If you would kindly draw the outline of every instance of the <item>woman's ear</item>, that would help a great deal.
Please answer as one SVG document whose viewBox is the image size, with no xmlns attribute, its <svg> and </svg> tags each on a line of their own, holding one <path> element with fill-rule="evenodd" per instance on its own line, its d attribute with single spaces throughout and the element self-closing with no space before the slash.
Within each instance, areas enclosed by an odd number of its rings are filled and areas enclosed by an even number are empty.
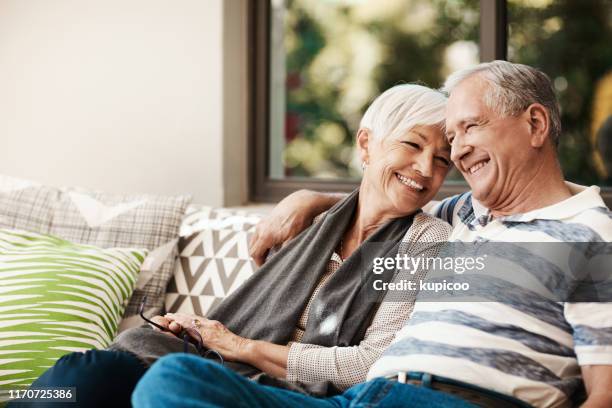
<svg viewBox="0 0 612 408">
<path fill-rule="evenodd" d="M 541 147 L 550 137 L 549 133 L 550 131 L 550 119 L 548 111 L 544 106 L 538 103 L 533 103 L 525 111 L 529 125 L 531 136 L 531 146 L 535 148 Z"/>
<path fill-rule="evenodd" d="M 356 140 L 357 147 L 358 147 L 361 160 L 364 163 L 369 163 L 369 145 L 370 137 L 369 130 L 364 128 L 360 128 L 357 133 Z"/>
</svg>

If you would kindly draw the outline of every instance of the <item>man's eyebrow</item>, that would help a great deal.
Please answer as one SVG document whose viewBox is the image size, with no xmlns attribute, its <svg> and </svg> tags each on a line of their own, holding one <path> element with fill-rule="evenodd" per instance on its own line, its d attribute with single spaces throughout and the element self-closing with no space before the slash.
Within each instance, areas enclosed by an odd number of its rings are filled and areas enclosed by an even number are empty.
<svg viewBox="0 0 612 408">
<path fill-rule="evenodd" d="M 461 128 L 468 122 L 479 122 L 483 119 L 482 118 L 477 116 L 472 116 L 461 119 L 455 125 L 456 127 Z M 450 131 L 446 130 L 446 136 L 454 135 L 455 131 Z"/>
<path fill-rule="evenodd" d="M 466 125 L 465 124 L 465 123 L 470 122 L 479 122 L 483 119 L 480 117 L 476 116 L 472 116 L 463 119 L 457 124 L 460 126 Z"/>
</svg>

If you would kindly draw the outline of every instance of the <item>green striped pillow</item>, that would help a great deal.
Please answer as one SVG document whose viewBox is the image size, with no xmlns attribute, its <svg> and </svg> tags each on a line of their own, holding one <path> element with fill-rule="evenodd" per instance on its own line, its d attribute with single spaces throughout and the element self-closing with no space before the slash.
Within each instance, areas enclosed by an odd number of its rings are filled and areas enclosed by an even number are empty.
<svg viewBox="0 0 612 408">
<path fill-rule="evenodd" d="M 119 322 L 134 288 L 138 273 L 146 255 L 146 250 L 122 249 L 103 249 L 92 246 L 74 244 L 52 236 L 16 230 L 0 229 L 0 386 L 28 386 L 60 357 L 68 352 L 107 347 L 115 336 Z"/>
</svg>

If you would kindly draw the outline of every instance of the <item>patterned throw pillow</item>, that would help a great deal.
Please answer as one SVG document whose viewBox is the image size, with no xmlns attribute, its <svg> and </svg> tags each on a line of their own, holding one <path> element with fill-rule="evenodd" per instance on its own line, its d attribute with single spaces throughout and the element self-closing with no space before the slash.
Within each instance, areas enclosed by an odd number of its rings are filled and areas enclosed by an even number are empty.
<svg viewBox="0 0 612 408">
<path fill-rule="evenodd" d="M 13 228 L 44 233 L 49 233 L 53 216 L 54 205 L 59 195 L 59 190 L 53 188 L 42 186 L 33 182 L 22 180 L 0 175 L 0 228 Z"/>
<path fill-rule="evenodd" d="M 181 228 L 181 237 L 179 241 L 179 260 L 167 290 L 166 299 L 166 310 L 170 312 L 194 313 L 203 316 L 213 307 L 254 274 L 256 267 L 249 255 L 248 246 L 250 235 L 261 216 L 243 211 L 203 207 L 189 209 Z"/>
<path fill-rule="evenodd" d="M 95 245 L 106 248 L 111 247 L 134 247 L 150 249 L 151 253 L 143 266 L 143 272 L 125 313 L 125 318 L 134 317 L 121 323 L 121 329 L 143 324 L 137 313 L 143 298 L 147 296 L 145 308 L 148 314 L 158 314 L 163 308 L 166 287 L 172 276 L 176 260 L 176 246 L 181 223 L 190 200 L 188 197 L 164 197 L 148 195 L 113 195 L 74 189 L 65 189 L 60 196 L 54 210 L 54 216 L 50 233 L 73 242 Z"/>
<path fill-rule="evenodd" d="M 28 386 L 61 356 L 70 352 L 107 347 L 115 336 L 119 322 L 133 290 L 141 265 L 148 251 L 136 249 L 103 249 L 92 246 L 73 244 L 57 237 L 11 229 L 0 229 L 0 289 L 2 296 L 0 307 L 0 383 L 6 387 Z"/>
<path fill-rule="evenodd" d="M 39 233 L 48 233 L 76 243 L 93 245 L 105 248 L 120 247 L 148 248 L 151 252 L 144 265 L 133 296 L 125 312 L 125 318 L 121 323 L 121 330 L 142 324 L 137 312 L 143 297 L 147 296 L 146 310 L 148 314 L 157 314 L 163 309 L 165 290 L 174 270 L 179 229 L 191 198 L 183 196 L 171 197 L 144 195 L 112 195 L 71 188 L 60 189 L 0 175 L 0 227 L 16 228 Z"/>
</svg>

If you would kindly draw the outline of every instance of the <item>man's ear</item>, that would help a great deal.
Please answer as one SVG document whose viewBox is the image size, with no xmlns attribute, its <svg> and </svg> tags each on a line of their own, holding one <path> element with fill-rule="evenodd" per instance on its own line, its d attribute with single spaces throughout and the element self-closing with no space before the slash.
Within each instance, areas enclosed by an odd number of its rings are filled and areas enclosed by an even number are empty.
<svg viewBox="0 0 612 408">
<path fill-rule="evenodd" d="M 364 128 L 360 128 L 357 133 L 356 139 L 356 143 L 359 150 L 361 161 L 365 163 L 369 163 L 369 150 L 370 134 L 369 130 Z"/>
<path fill-rule="evenodd" d="M 534 103 L 527 108 L 525 112 L 526 117 L 529 124 L 531 139 L 531 146 L 535 148 L 542 147 L 549 138 L 550 126 L 550 117 L 547 109 L 542 105 L 538 103 Z"/>
</svg>

